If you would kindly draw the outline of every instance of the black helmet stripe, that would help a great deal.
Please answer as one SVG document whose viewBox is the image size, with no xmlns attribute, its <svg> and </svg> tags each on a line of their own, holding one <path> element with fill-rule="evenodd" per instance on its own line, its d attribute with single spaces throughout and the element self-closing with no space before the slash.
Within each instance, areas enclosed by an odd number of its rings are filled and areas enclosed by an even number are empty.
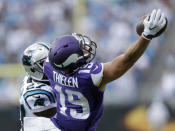
<svg viewBox="0 0 175 131">
<path fill-rule="evenodd" d="M 39 45 L 41 45 L 48 49 L 49 50 L 50 50 L 49 46 L 45 45 L 47 44 L 39 43 Z"/>
</svg>

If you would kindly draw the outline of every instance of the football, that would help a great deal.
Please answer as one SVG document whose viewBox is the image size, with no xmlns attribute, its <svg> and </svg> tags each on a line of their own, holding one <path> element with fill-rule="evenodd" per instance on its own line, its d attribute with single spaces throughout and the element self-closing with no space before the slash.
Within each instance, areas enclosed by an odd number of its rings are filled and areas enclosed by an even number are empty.
<svg viewBox="0 0 175 131">
<path fill-rule="evenodd" d="M 136 31 L 139 36 L 141 36 L 143 31 L 144 31 L 144 24 L 143 23 L 144 19 L 148 16 L 146 15 L 145 15 L 141 17 L 138 22 L 136 26 Z M 168 24 L 168 20 L 166 17 L 166 23 L 164 27 L 165 28 L 162 28 L 157 34 L 156 33 L 154 37 L 160 36 L 166 29 Z"/>
</svg>

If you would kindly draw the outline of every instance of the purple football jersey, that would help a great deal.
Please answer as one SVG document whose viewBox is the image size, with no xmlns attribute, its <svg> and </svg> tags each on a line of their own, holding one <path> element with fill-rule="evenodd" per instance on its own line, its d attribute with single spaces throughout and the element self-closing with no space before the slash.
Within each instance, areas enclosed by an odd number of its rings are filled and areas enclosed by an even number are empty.
<svg viewBox="0 0 175 131">
<path fill-rule="evenodd" d="M 66 75 L 59 71 L 54 69 L 47 60 L 44 64 L 44 72 L 47 76 L 56 95 L 57 103 L 57 113 L 56 117 L 51 119 L 54 124 L 60 129 L 63 131 L 95 131 L 102 115 L 103 113 L 103 92 L 99 90 L 100 84 L 102 80 L 103 74 L 103 64 L 102 64 L 98 62 L 89 63 L 74 74 L 72 75 Z"/>
</svg>

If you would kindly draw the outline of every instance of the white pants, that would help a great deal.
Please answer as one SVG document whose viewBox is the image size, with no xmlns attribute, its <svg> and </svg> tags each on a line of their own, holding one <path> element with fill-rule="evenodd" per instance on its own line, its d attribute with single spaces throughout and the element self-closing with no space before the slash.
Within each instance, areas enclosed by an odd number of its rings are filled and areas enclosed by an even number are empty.
<svg viewBox="0 0 175 131">
<path fill-rule="evenodd" d="M 41 117 L 24 117 L 24 131 L 62 131 L 56 127 L 55 126 L 49 118 Z"/>
</svg>

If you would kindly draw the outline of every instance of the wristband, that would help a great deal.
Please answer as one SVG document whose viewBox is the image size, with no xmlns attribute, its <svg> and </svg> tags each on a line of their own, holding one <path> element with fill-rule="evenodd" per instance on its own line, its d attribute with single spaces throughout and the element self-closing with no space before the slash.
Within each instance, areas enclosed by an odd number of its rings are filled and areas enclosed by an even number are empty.
<svg viewBox="0 0 175 131">
<path fill-rule="evenodd" d="M 152 40 L 152 39 L 151 35 L 149 35 L 145 36 L 143 32 L 142 34 L 142 37 L 146 39 L 147 40 Z"/>
</svg>

